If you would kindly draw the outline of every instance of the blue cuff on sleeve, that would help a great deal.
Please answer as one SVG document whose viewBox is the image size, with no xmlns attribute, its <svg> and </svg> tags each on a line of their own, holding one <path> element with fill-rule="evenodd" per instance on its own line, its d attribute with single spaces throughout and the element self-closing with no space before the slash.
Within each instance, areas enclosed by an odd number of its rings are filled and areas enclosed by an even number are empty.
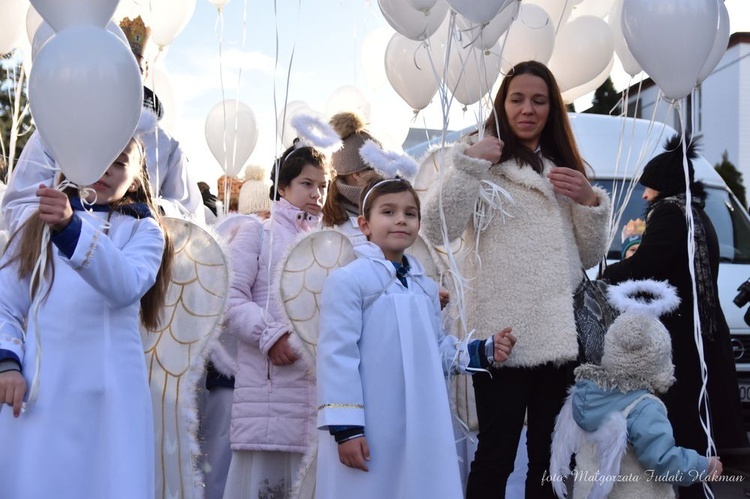
<svg viewBox="0 0 750 499">
<path fill-rule="evenodd" d="M 467 344 L 470 359 L 468 367 L 476 369 L 481 368 L 487 368 L 490 364 L 485 351 L 485 340 L 473 340 Z"/>
<path fill-rule="evenodd" d="M 56 246 L 65 257 L 69 259 L 73 256 L 80 236 L 82 225 L 82 220 L 78 215 L 74 213 L 68 225 L 62 231 L 52 234 L 51 239 L 52 243 Z"/>
<path fill-rule="evenodd" d="M 13 352 L 9 350 L 1 349 L 0 350 L 0 361 L 11 360 L 16 362 L 19 366 L 21 365 L 20 358 Z"/>
</svg>

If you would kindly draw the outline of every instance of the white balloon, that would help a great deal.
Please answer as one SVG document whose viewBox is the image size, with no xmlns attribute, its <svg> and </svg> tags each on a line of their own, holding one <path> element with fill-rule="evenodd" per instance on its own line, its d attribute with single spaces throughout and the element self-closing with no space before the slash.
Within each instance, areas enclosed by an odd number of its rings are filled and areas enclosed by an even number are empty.
<svg viewBox="0 0 750 499">
<path fill-rule="evenodd" d="M 431 9 L 437 2 L 437 0 L 407 0 L 410 5 L 415 9 L 419 11 L 423 11 Z"/>
<path fill-rule="evenodd" d="M 218 7 L 219 8 L 223 7 L 225 4 L 229 2 L 229 0 L 208 0 L 210 3 Z"/>
<path fill-rule="evenodd" d="M 668 98 L 677 99 L 687 96 L 697 84 L 699 74 L 709 55 L 715 40 L 719 16 L 719 9 L 716 0 L 660 0 L 656 3 L 652 0 L 626 0 L 623 5 L 622 18 L 622 28 L 629 49 L 645 72 L 650 76 Z"/>
<path fill-rule="evenodd" d="M 574 7 L 574 4 L 572 0 L 524 0 L 524 4 L 534 4 L 540 6 L 546 11 L 554 25 L 556 31 L 559 30 L 560 26 L 565 25 L 569 18 Z"/>
<path fill-rule="evenodd" d="M 434 7 L 425 12 L 417 10 L 403 0 L 378 0 L 378 4 L 383 15 L 386 20 L 395 30 L 408 38 L 415 40 L 423 40 L 431 36 L 440 26 L 448 11 L 448 7 L 444 0 L 438 0 Z"/>
<path fill-rule="evenodd" d="M 365 80 L 369 88 L 375 90 L 384 86 L 388 81 L 383 60 L 386 48 L 394 32 L 390 27 L 381 26 L 368 33 L 363 40 L 361 51 L 360 62 L 365 76 Z"/>
<path fill-rule="evenodd" d="M 72 26 L 57 33 L 38 53 L 29 79 L 29 98 L 32 115 L 43 142 L 67 178 L 81 186 L 89 185 L 97 181 L 123 150 L 133 136 L 140 117 L 143 99 L 143 90 L 140 71 L 130 50 L 112 34 L 99 27 L 89 26 Z"/>
<path fill-rule="evenodd" d="M 232 99 L 219 102 L 208 113 L 205 125 L 205 136 L 210 150 L 227 176 L 234 177 L 239 173 L 254 150 L 258 137 L 258 130 L 254 113 L 250 107 L 240 101 Z"/>
<path fill-rule="evenodd" d="M 44 21 L 40 14 L 36 10 L 33 6 L 29 5 L 26 18 L 26 30 L 29 43 L 33 43 L 34 36 L 38 28 Z"/>
<path fill-rule="evenodd" d="M 191 18 L 195 10 L 196 0 L 150 0 L 148 4 L 150 7 L 150 16 L 151 39 L 160 47 L 164 47 L 170 44 L 185 27 Z"/>
<path fill-rule="evenodd" d="M 330 118 L 337 113 L 346 111 L 355 113 L 361 116 L 367 122 L 371 122 L 371 106 L 367 97 L 361 89 L 352 85 L 346 85 L 338 88 L 329 96 L 326 107 L 326 116 Z"/>
<path fill-rule="evenodd" d="M 712 48 L 698 76 L 698 83 L 702 82 L 705 78 L 711 74 L 726 52 L 730 35 L 730 20 L 726 6 L 723 2 L 719 2 L 719 22 Z"/>
<path fill-rule="evenodd" d="M 608 24 L 600 18 L 592 16 L 582 16 L 567 23 L 561 27 L 556 38 L 555 47 L 548 66 L 555 76 L 561 91 L 565 91 L 581 85 L 591 80 L 601 73 L 612 58 L 614 51 L 614 44 L 611 30 Z"/>
<path fill-rule="evenodd" d="M 446 0 L 453 10 L 468 20 L 475 23 L 489 23 L 501 10 L 518 0 Z"/>
<path fill-rule="evenodd" d="M 605 69 L 598 75 L 590 81 L 562 93 L 563 100 L 567 104 L 574 102 L 577 99 L 595 90 L 604 83 L 611 73 L 614 66 L 615 57 L 613 56 Z"/>
<path fill-rule="evenodd" d="M 459 15 L 456 16 L 456 29 L 462 33 L 462 39 L 471 41 L 474 46 L 480 49 L 491 49 L 496 43 L 501 35 L 507 31 L 517 13 L 521 3 L 512 3 L 495 16 L 489 23 L 474 23 Z"/>
<path fill-rule="evenodd" d="M 385 150 L 401 152 L 404 143 L 412 125 L 412 121 L 414 116 L 413 111 L 407 106 L 397 106 L 384 104 L 373 106 L 373 117 L 372 122 L 367 125 L 367 129 L 383 146 Z"/>
<path fill-rule="evenodd" d="M 427 48 L 424 42 L 415 41 L 405 37 L 399 33 L 395 33 L 388 44 L 385 55 L 385 67 L 388 79 L 392 87 L 405 102 L 414 110 L 422 110 L 428 105 L 438 89 L 438 80 L 439 76 L 434 74 Z"/>
<path fill-rule="evenodd" d="M 279 129 L 278 134 L 282 144 L 285 149 L 293 145 L 294 139 L 298 137 L 298 131 L 292 125 L 292 121 L 294 117 L 300 114 L 310 115 L 318 117 L 325 122 L 325 117 L 320 113 L 311 109 L 306 102 L 299 100 L 288 102 L 285 108 L 279 113 L 278 118 Z"/>
<path fill-rule="evenodd" d="M 37 54 L 47 41 L 55 35 L 55 32 L 52 28 L 46 21 L 42 21 L 35 33 L 31 47 L 31 57 L 32 63 Z M 106 30 L 115 35 L 120 40 L 130 49 L 129 41 L 124 33 L 117 23 L 111 21 L 106 25 Z"/>
<path fill-rule="evenodd" d="M 465 105 L 470 105 L 478 101 L 489 92 L 501 72 L 501 59 L 494 51 L 486 53 L 471 46 L 464 48 L 459 44 L 452 44 L 448 66 L 447 79 L 446 83 L 456 100 Z"/>
<path fill-rule="evenodd" d="M 120 21 L 125 18 L 134 19 L 140 15 L 148 27 L 151 23 L 150 14 L 148 3 L 141 0 L 120 0 L 114 15 L 113 14 L 113 19 L 119 22 Z"/>
<path fill-rule="evenodd" d="M 581 16 L 590 15 L 602 18 L 610 14 L 614 1 L 616 0 L 584 0 L 576 5 L 571 14 L 572 18 L 576 18 Z"/>
<path fill-rule="evenodd" d="M 150 67 L 144 85 L 153 91 L 157 96 L 164 110 L 164 115 L 159 121 L 159 126 L 169 132 L 174 132 L 179 121 L 181 109 L 175 96 L 172 79 L 163 61 Z"/>
<path fill-rule="evenodd" d="M 0 11 L 0 55 L 5 54 L 10 52 L 18 46 L 22 38 L 25 25 L 24 20 L 28 10 L 28 4 L 27 0 L 7 0 L 2 3 L 2 8 Z"/>
<path fill-rule="evenodd" d="M 517 20 L 512 23 L 506 34 L 499 40 L 498 44 L 504 47 L 502 54 L 504 62 L 504 71 L 518 63 L 530 60 L 535 60 L 546 65 L 552 54 L 555 41 L 555 31 L 554 26 L 545 10 L 537 5 L 522 3 Z"/>
<path fill-rule="evenodd" d="M 69 26 L 82 25 L 89 25 L 105 27 L 112 17 L 116 9 L 118 0 L 31 0 L 31 3 L 44 20 L 57 32 Z"/>
<path fill-rule="evenodd" d="M 625 0 L 615 0 L 609 18 L 609 24 L 612 30 L 615 51 L 622 64 L 624 70 L 632 77 L 636 76 L 642 69 L 628 48 L 622 30 L 622 7 Z"/>
</svg>

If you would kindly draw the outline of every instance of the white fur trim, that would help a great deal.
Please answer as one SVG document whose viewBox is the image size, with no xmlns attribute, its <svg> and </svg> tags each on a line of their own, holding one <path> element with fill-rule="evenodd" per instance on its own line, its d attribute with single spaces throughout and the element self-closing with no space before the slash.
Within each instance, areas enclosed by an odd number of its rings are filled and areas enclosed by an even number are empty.
<svg viewBox="0 0 750 499">
<path fill-rule="evenodd" d="M 138 134 L 154 131 L 158 125 L 158 119 L 157 114 L 150 110 L 146 108 L 142 108 L 137 126 L 135 132 Z"/>
<path fill-rule="evenodd" d="M 333 151 L 340 149 L 343 144 L 340 137 L 336 132 L 329 124 L 314 116 L 303 114 L 297 114 L 291 120 L 291 124 L 298 134 L 302 142 L 313 147 Z"/>
<path fill-rule="evenodd" d="M 374 140 L 366 140 L 359 150 L 359 153 L 363 160 L 367 164 L 387 178 L 393 178 L 399 175 L 411 182 L 415 177 L 419 169 L 419 165 L 409 156 L 391 151 L 384 151 Z"/>
<path fill-rule="evenodd" d="M 675 288 L 665 281 L 647 280 L 629 280 L 608 288 L 608 299 L 611 304 L 623 313 L 630 312 L 649 315 L 657 318 L 674 310 L 679 306 L 680 301 Z M 640 293 L 652 295 L 649 301 L 635 296 Z"/>
</svg>

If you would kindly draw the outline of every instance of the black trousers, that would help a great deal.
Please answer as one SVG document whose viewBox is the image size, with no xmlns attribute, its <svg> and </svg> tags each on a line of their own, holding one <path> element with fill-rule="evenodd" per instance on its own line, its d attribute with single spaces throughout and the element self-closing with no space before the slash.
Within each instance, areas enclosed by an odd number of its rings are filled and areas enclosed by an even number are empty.
<svg viewBox="0 0 750 499">
<path fill-rule="evenodd" d="M 526 498 L 555 498 L 550 481 L 543 478 L 549 474 L 550 449 L 555 420 L 567 394 L 568 387 L 572 384 L 574 363 L 557 366 L 549 363 L 531 368 L 513 368 L 491 369 L 492 377 L 483 373 L 476 373 L 473 378 L 479 426 L 478 445 L 468 478 L 467 499 L 504 499 L 508 476 L 512 473 L 519 440 L 523 428 L 524 418 L 528 410 L 527 445 L 529 464 L 526 482 Z"/>
</svg>

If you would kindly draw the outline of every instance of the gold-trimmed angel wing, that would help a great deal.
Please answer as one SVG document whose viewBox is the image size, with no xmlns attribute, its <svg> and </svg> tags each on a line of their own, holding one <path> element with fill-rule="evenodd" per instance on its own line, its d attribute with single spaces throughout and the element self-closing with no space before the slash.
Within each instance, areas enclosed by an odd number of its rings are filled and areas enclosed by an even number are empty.
<svg viewBox="0 0 750 499">
<path fill-rule="evenodd" d="M 174 218 L 165 218 L 164 222 L 171 237 L 174 247 L 172 274 L 159 327 L 155 331 L 141 330 L 153 403 L 155 447 L 155 497 L 163 499 L 199 499 L 203 497 L 201 478 L 194 465 L 198 447 L 195 437 L 197 414 L 195 398 L 196 385 L 203 373 L 207 342 L 217 333 L 227 299 L 229 282 L 226 259 L 220 246 L 208 232 L 192 222 Z"/>
<path fill-rule="evenodd" d="M 284 309 L 303 347 L 314 359 L 318 335 L 319 301 L 325 280 L 331 272 L 351 262 L 356 258 L 349 238 L 340 231 L 326 229 L 312 232 L 300 239 L 282 261 L 279 283 L 279 290 Z"/>
</svg>

